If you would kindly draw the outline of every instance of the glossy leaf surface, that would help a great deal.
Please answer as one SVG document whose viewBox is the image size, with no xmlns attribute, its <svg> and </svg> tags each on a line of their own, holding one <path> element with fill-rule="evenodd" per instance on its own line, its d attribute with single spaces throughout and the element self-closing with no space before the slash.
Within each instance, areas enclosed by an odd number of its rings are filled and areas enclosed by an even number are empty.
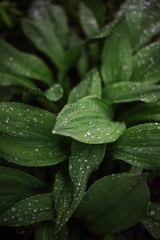
<svg viewBox="0 0 160 240">
<path fill-rule="evenodd" d="M 64 160 L 64 156 L 60 146 L 57 137 L 53 136 L 51 132 L 55 123 L 55 115 L 51 114 L 51 113 L 41 109 L 27 105 L 19 103 L 0 103 L 0 116 L 1 120 L 0 131 L 0 142 L 1 140 L 0 149 L 0 156 L 8 161 L 12 162 L 16 164 L 27 166 L 44 166 L 56 164 Z"/>
<path fill-rule="evenodd" d="M 129 163 L 136 166 L 147 169 L 159 169 L 160 167 L 160 157 L 159 159 L 160 153 L 160 123 L 148 123 L 144 124 L 141 124 L 127 129 L 119 139 L 114 143 L 112 145 L 110 149 L 112 153 L 113 158 L 116 159 L 120 159 Z"/>
<path fill-rule="evenodd" d="M 146 182 L 146 175 L 139 175 L 139 176 L 126 173 L 119 174 L 115 174 L 104 177 L 94 182 L 87 192 L 78 208 L 76 212 L 76 217 L 82 217 L 82 221 L 93 231 L 99 233 L 116 232 L 127 228 L 133 225 L 139 221 L 144 214 L 149 202 L 149 191 Z"/>
<path fill-rule="evenodd" d="M 96 144 L 112 142 L 119 138 L 125 129 L 125 124 L 122 122 L 115 122 L 111 121 L 111 112 L 109 106 L 104 101 L 94 98 L 87 97 L 82 99 L 75 103 L 66 105 L 59 114 L 53 131 L 51 132 L 54 134 L 58 134 L 71 137 L 81 142 L 91 144 Z"/>
</svg>

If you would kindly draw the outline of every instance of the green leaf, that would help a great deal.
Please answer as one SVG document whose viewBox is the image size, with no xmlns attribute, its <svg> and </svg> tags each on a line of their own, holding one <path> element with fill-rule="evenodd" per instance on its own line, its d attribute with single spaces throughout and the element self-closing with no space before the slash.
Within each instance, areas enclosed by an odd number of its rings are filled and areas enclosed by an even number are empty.
<svg viewBox="0 0 160 240">
<path fill-rule="evenodd" d="M 105 15 L 105 7 L 102 1 L 100 0 L 99 1 L 95 0 L 86 0 L 84 1 L 87 6 L 91 9 L 96 19 L 97 24 L 98 22 L 99 27 L 102 27 L 104 25 Z"/>
<path fill-rule="evenodd" d="M 80 5 L 79 13 L 80 21 L 81 26 L 83 30 L 87 37 L 90 37 L 94 35 L 99 29 L 99 27 L 97 23 L 96 19 L 93 13 L 85 4 L 81 2 Z"/>
<path fill-rule="evenodd" d="M 120 115 L 119 120 L 124 121 L 128 124 L 138 123 L 141 122 L 141 123 L 148 122 L 160 122 L 160 104 L 158 103 L 139 103 L 141 104 L 137 104 L 136 106 L 125 112 Z"/>
<path fill-rule="evenodd" d="M 60 84 L 56 84 L 54 85 L 50 88 L 45 91 L 45 95 L 49 100 L 53 101 L 57 101 L 62 98 L 63 94 L 63 89 Z"/>
<path fill-rule="evenodd" d="M 134 62 L 133 73 L 131 79 L 131 81 L 142 82 L 144 82 L 148 84 L 153 83 L 160 81 L 160 66 L 159 68 L 160 62 L 160 41 L 156 42 L 155 42 L 143 48 L 139 51 L 137 53 L 134 57 Z"/>
<path fill-rule="evenodd" d="M 61 43 L 60 36 L 60 32 L 61 28 L 59 29 L 60 20 L 59 21 L 58 19 L 59 23 L 57 23 L 57 14 L 58 14 L 57 10 L 59 11 L 60 7 L 58 7 L 58 9 L 51 4 L 47 2 L 43 1 L 35 1 L 32 6 L 30 10 L 30 19 L 22 19 L 22 28 L 25 34 L 33 43 L 37 48 L 40 51 L 47 55 L 56 66 L 59 70 L 60 69 L 62 64 L 63 64 L 64 52 L 64 48 Z M 60 9 L 59 17 L 61 20 L 61 13 L 62 15 L 62 19 L 64 24 L 64 17 L 61 10 Z M 63 29 L 61 37 L 63 36 L 64 37 L 63 42 L 66 37 L 65 38 L 63 33 L 67 31 Z M 60 30 L 58 32 L 57 29 L 58 29 Z"/>
<path fill-rule="evenodd" d="M 54 196 L 56 200 L 57 217 L 56 222 L 56 231 L 59 231 L 62 227 L 68 220 L 76 209 L 84 196 L 86 187 L 87 181 L 90 175 L 100 164 L 104 158 L 106 146 L 104 145 L 88 145 L 78 142 L 74 141 L 72 145 L 71 154 L 69 163 L 69 167 L 70 179 L 63 173 L 59 173 L 56 177 L 56 183 L 54 187 Z"/>
<path fill-rule="evenodd" d="M 132 50 L 128 34 L 128 30 L 124 21 L 116 27 L 113 32 L 106 40 L 103 48 L 102 55 L 102 62 L 101 71 L 103 80 L 106 85 L 108 82 L 129 81 L 130 78 L 132 73 Z"/>
<path fill-rule="evenodd" d="M 53 228 L 53 222 L 51 221 L 45 221 L 47 222 L 42 222 L 36 230 L 35 232 L 34 239 L 37 240 L 53 240 L 53 233 L 54 235 Z"/>
<path fill-rule="evenodd" d="M 101 97 L 101 81 L 99 73 L 97 70 L 98 69 L 93 69 L 92 71 L 88 73 L 83 81 L 79 83 L 76 87 L 71 90 L 68 101 L 69 103 L 73 103 L 77 101 L 86 96 L 92 96 L 100 99 Z"/>
<path fill-rule="evenodd" d="M 152 102 L 157 102 L 160 98 L 160 86 L 158 85 L 152 85 L 144 83 L 136 82 L 120 82 L 118 83 L 108 84 L 103 90 L 103 97 L 108 101 L 111 103 L 116 103 L 131 102 L 135 101 Z"/>
<path fill-rule="evenodd" d="M 45 83 L 49 86 L 53 83 L 53 79 L 52 74 L 50 70 L 44 62 L 39 58 L 33 55 L 27 53 L 23 53 L 13 47 L 2 39 L 0 37 L 0 63 L 1 61 L 0 70 L 0 78 L 4 77 L 6 77 L 6 81 L 5 78 L 4 79 L 4 83 L 5 81 L 7 85 L 10 81 L 10 84 L 22 85 L 25 87 L 29 85 L 30 87 L 34 86 L 32 82 L 27 79 L 28 78 L 32 78 L 36 80 L 39 80 Z M 3 75 L 6 74 L 5 76 Z"/>
<path fill-rule="evenodd" d="M 145 212 L 149 202 L 149 190 L 146 183 L 146 175 L 139 175 L 139 176 L 126 173 L 122 173 L 118 174 L 115 174 L 104 177 L 93 183 L 93 184 L 89 189 L 83 199 L 76 212 L 76 217 L 81 217 L 84 224 L 90 229 L 95 232 L 99 233 L 116 232 L 127 228 L 135 224 L 141 219 Z"/>
<path fill-rule="evenodd" d="M 126 15 L 127 20 L 128 30 L 130 37 L 130 39 L 132 43 L 133 49 L 137 51 L 138 49 L 147 43 L 155 36 L 160 32 L 160 20 L 159 16 L 160 8 L 159 0 L 148 1 L 134 0 L 129 0 L 131 1 L 126 1 L 126 3 L 123 7 Z"/>
<path fill-rule="evenodd" d="M 6 160 L 13 163 L 25 166 L 46 166 L 56 164 L 64 160 L 64 155 L 60 145 L 59 144 L 59 139 L 53 136 L 51 132 L 55 123 L 55 115 L 51 114 L 51 113 L 41 109 L 20 103 L 0 103 L 0 110 L 1 108 L 0 117 L 1 121 L 0 128 L 0 142 L 1 140 L 0 149 L 0 156 Z"/>
<path fill-rule="evenodd" d="M 160 239 L 160 204 L 157 204 L 152 202 L 149 206 L 146 212 L 146 214 L 141 221 L 142 223 L 147 229 L 155 239 Z"/>
<path fill-rule="evenodd" d="M 42 182 L 40 180 L 25 172 L 17 169 L 6 167 L 2 167 L 1 165 L 0 170 L 1 181 L 0 190 L 0 198 L 1 202 L 0 211 L 1 212 L 5 211 L 8 208 L 12 206 L 18 201 L 27 197 L 38 194 L 39 193 L 43 193 L 47 190 L 47 186 Z"/>
<path fill-rule="evenodd" d="M 40 194 L 26 198 L 16 203 L 13 207 L 8 209 L 0 215 L 0 224 L 3 226 L 23 226 L 27 225 L 46 220 L 53 220 L 54 217 L 52 199 L 52 194 L 50 193 L 46 193 L 44 194 Z"/>
<path fill-rule="evenodd" d="M 141 124 L 127 129 L 119 139 L 109 147 L 113 158 L 116 159 L 120 159 L 129 163 L 136 166 L 147 169 L 159 169 L 160 167 L 160 157 L 159 159 L 160 151 L 160 124 L 158 123 L 148 123 L 144 124 Z"/>
<path fill-rule="evenodd" d="M 81 142 L 90 144 L 94 144 L 107 143 L 115 141 L 122 134 L 125 129 L 125 124 L 122 122 L 115 122 L 111 121 L 111 112 L 109 106 L 104 101 L 94 98 L 86 97 L 75 103 L 66 105 L 59 114 L 53 131 L 51 132 L 54 134 L 58 134 L 71 137 Z"/>
</svg>

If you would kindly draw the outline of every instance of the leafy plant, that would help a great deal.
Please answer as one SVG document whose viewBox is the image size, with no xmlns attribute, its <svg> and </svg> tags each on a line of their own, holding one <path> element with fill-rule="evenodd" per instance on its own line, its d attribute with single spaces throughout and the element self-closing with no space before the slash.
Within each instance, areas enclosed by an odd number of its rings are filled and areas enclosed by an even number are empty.
<svg viewBox="0 0 160 240">
<path fill-rule="evenodd" d="M 160 21 L 159 16 L 160 4 L 158 0 L 143 1 L 137 0 L 131 0 L 124 3 L 112 22 L 105 26 L 105 5 L 100 1 L 93 1 L 87 0 L 78 4 L 80 29 L 70 30 L 67 16 L 62 6 L 52 4 L 47 1 L 34 1 L 30 9 L 28 18 L 23 18 L 21 22 L 24 33 L 40 52 L 43 59 L 30 53 L 23 53 L 9 44 L 4 39 L 0 39 L 0 135 L 1 180 L 0 193 L 1 204 L 0 209 L 0 223 L 3 232 L 3 227 L 21 227 L 24 234 L 32 229 L 35 240 L 68 239 L 72 240 L 77 239 L 126 239 L 124 230 L 140 222 L 151 234 L 156 239 L 160 239 L 160 191 L 157 198 L 152 196 L 153 190 L 149 183 L 160 177 L 160 84 L 160 43 L 157 37 L 160 32 Z"/>
</svg>

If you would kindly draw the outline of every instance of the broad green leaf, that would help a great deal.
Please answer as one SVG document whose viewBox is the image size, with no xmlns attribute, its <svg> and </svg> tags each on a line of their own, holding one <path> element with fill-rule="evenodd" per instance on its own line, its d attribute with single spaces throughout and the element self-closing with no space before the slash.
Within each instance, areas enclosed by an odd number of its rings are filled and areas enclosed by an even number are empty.
<svg viewBox="0 0 160 240">
<path fill-rule="evenodd" d="M 86 193 L 75 214 L 77 217 L 81 217 L 84 224 L 90 229 L 95 232 L 99 233 L 116 232 L 127 228 L 133 225 L 139 221 L 145 213 L 147 207 L 149 202 L 149 190 L 146 183 L 146 175 L 134 175 L 126 173 L 122 173 L 118 174 L 115 174 L 104 177 L 93 183 Z"/>
<path fill-rule="evenodd" d="M 96 69 L 95 69 L 88 73 L 83 81 L 79 83 L 76 87 L 71 90 L 68 101 L 69 103 L 73 103 L 77 101 L 86 96 L 91 96 L 96 97 L 100 99 L 101 97 L 101 81 L 99 73 Z"/>
<path fill-rule="evenodd" d="M 31 88 L 34 84 L 26 78 L 33 78 L 33 79 L 42 81 L 48 85 L 49 86 L 53 83 L 53 79 L 51 71 L 49 69 L 45 63 L 39 58 L 33 55 L 27 53 L 23 53 L 13 47 L 2 39 L 0 37 L 0 63 L 1 61 L 0 70 L 0 80 L 3 76 L 4 78 L 4 82 L 6 82 L 6 85 L 10 83 L 10 84 L 14 84 L 22 86 Z"/>
<path fill-rule="evenodd" d="M 53 237 L 54 232 L 53 231 L 53 222 L 51 221 L 44 221 L 46 222 L 42 222 L 38 227 L 35 232 L 34 237 L 35 240 L 51 240 L 55 239 Z"/>
<path fill-rule="evenodd" d="M 62 64 L 63 64 L 64 52 L 64 48 L 61 43 L 61 40 L 59 39 L 60 29 L 57 32 L 57 28 L 59 28 L 59 22 L 57 26 L 57 16 L 55 16 L 55 12 L 57 15 L 56 7 L 55 7 L 51 4 L 49 2 L 41 1 L 35 1 L 32 6 L 30 10 L 30 19 L 22 19 L 22 28 L 25 34 L 33 43 L 38 49 L 40 51 L 47 55 L 56 66 L 59 70 L 60 69 Z M 64 20 L 64 18 L 62 15 L 62 19 Z M 62 35 L 64 36 L 64 31 Z"/>
<path fill-rule="evenodd" d="M 57 101 L 62 98 L 63 94 L 63 89 L 60 84 L 56 84 L 54 85 L 50 88 L 45 91 L 45 95 L 49 100 L 53 101 Z"/>
<path fill-rule="evenodd" d="M 144 82 L 148 84 L 153 83 L 160 81 L 160 41 L 156 42 L 155 42 L 143 48 L 139 51 L 137 53 L 134 57 L 133 60 L 134 58 L 133 64 L 134 62 L 133 73 L 131 79 L 131 81 L 142 82 Z"/>
<path fill-rule="evenodd" d="M 83 30 L 87 37 L 90 37 L 94 35 L 99 29 L 99 27 L 95 17 L 93 13 L 85 4 L 81 2 L 80 5 L 79 13 L 80 21 L 81 26 Z"/>
<path fill-rule="evenodd" d="M 0 103 L 0 142 L 1 140 L 0 149 L 0 156 L 6 160 L 13 163 L 25 166 L 44 166 L 56 164 L 64 160 L 64 155 L 62 150 L 62 146 L 59 145 L 59 139 L 53 136 L 51 132 L 55 123 L 55 115 L 51 113 L 41 109 L 20 103 Z"/>
<path fill-rule="evenodd" d="M 68 220 L 76 209 L 84 196 L 86 187 L 87 181 L 90 175 L 99 165 L 102 161 L 104 157 L 106 145 L 89 145 L 74 141 L 72 145 L 71 156 L 69 162 L 69 169 L 70 179 L 62 173 L 56 176 L 56 184 L 54 187 L 54 196 L 56 200 L 57 217 L 56 222 L 56 231 L 59 231 L 62 227 Z M 58 186 L 57 184 L 58 181 Z M 60 188 L 60 193 L 59 191 Z"/>
<path fill-rule="evenodd" d="M 0 86 L 10 86 L 10 85 L 23 87 L 24 88 L 31 89 L 36 87 L 36 85 L 31 81 L 27 78 L 14 76 L 14 75 L 7 72 L 4 72 L 0 70 Z"/>
<path fill-rule="evenodd" d="M 128 25 L 128 30 L 131 42 L 132 42 L 133 49 L 137 51 L 138 49 L 147 43 L 155 36 L 160 32 L 160 17 L 159 19 L 160 5 L 159 0 L 146 1 L 136 0 L 129 0 L 131 1 L 126 1 L 126 3 L 123 8 L 124 8 L 125 13 L 127 20 L 126 24 Z"/>
<path fill-rule="evenodd" d="M 151 85 L 146 83 L 134 82 L 130 82 L 126 81 L 128 82 L 122 82 L 110 84 L 106 85 L 106 86 L 103 90 L 103 97 L 108 101 L 111 103 L 116 103 L 131 102 L 135 101 L 150 102 L 157 102 L 160 98 L 160 85 Z"/>
<path fill-rule="evenodd" d="M 128 34 L 128 30 L 124 21 L 116 27 L 110 36 L 106 39 L 102 52 L 102 61 L 101 72 L 104 83 L 106 84 L 109 82 L 129 81 L 132 73 L 132 50 Z"/>
<path fill-rule="evenodd" d="M 91 9 L 96 19 L 97 24 L 98 22 L 99 27 L 102 27 L 104 25 L 105 15 L 105 7 L 102 1 L 100 0 L 99 1 L 95 0 L 86 0 L 84 1 L 87 6 Z"/>
<path fill-rule="evenodd" d="M 137 104 L 136 106 L 125 112 L 120 115 L 119 120 L 122 120 L 129 124 L 137 123 L 138 122 L 143 122 L 141 123 L 148 122 L 160 122 L 160 104 L 158 103 L 139 103 L 141 104 Z"/>
<path fill-rule="evenodd" d="M 147 229 L 155 239 L 160 239 L 160 204 L 155 204 L 157 203 L 152 202 L 148 208 L 146 212 L 146 214 L 141 221 L 142 223 Z"/>
<path fill-rule="evenodd" d="M 160 123 L 148 123 L 144 124 L 141 124 L 127 129 L 119 139 L 109 147 L 113 158 L 116 159 L 120 159 L 129 163 L 136 166 L 147 169 L 159 169 L 160 167 L 160 157 L 159 159 L 160 153 Z"/>
<path fill-rule="evenodd" d="M 54 213 L 52 201 L 52 194 L 50 193 L 46 193 L 44 194 L 40 194 L 28 197 L 28 198 L 23 199 L 15 204 L 14 205 L 13 207 L 8 209 L 0 215 L 0 225 L 5 226 L 23 226 L 27 225 L 46 220 L 53 220 L 54 218 Z"/>
<path fill-rule="evenodd" d="M 100 99 L 86 97 L 74 103 L 66 105 L 59 114 L 53 131 L 51 132 L 54 134 L 58 134 L 71 137 L 81 142 L 90 144 L 94 144 L 107 143 L 112 142 L 119 138 L 125 129 L 125 124 L 122 122 L 115 122 L 111 121 L 111 112 L 108 104 Z"/>
</svg>

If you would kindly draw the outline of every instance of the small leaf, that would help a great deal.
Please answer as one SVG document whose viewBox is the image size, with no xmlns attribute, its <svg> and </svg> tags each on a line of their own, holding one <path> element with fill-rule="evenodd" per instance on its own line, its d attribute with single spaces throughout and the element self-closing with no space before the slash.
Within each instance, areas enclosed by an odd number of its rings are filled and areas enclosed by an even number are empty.
<svg viewBox="0 0 160 240">
<path fill-rule="evenodd" d="M 34 86 L 31 81 L 25 79 L 28 78 L 32 78 L 36 80 L 40 80 L 47 84 L 49 86 L 53 83 L 53 79 L 52 74 L 50 70 L 44 62 L 39 58 L 33 55 L 26 53 L 22 53 L 18 50 L 13 47 L 2 39 L 0 39 L 0 53 L 1 51 L 0 58 L 1 63 L 0 68 L 0 74 L 1 78 L 5 73 L 6 75 L 6 79 L 5 81 L 9 82 L 12 84 L 16 83 L 16 86 L 18 83 L 21 87 L 22 83 L 24 87 L 25 87 L 27 83 Z"/>
<path fill-rule="evenodd" d="M 0 224 L 3 226 L 23 226 L 27 225 L 46 220 L 53 220 L 54 216 L 53 212 L 52 195 L 51 193 L 47 193 L 43 194 L 40 194 L 26 198 L 16 203 L 13 207 L 8 209 L 0 215 Z"/>
<path fill-rule="evenodd" d="M 99 233 L 116 232 L 127 228 L 135 224 L 141 219 L 145 212 L 149 202 L 149 190 L 146 183 L 146 175 L 139 175 L 139 176 L 126 173 L 122 173 L 118 174 L 115 174 L 104 177 L 93 183 L 91 187 L 88 190 L 81 203 L 76 211 L 75 215 L 78 217 L 82 217 L 83 224 L 93 231 Z"/>
<path fill-rule="evenodd" d="M 82 27 L 82 28 L 85 33 L 87 37 L 91 37 L 93 35 L 99 30 L 99 26 L 98 25 L 95 17 L 93 13 L 85 4 L 81 2 L 80 5 L 79 15 L 80 17 L 80 23 Z"/>
<path fill-rule="evenodd" d="M 69 103 L 73 103 L 77 101 L 86 96 L 92 96 L 100 99 L 101 97 L 101 81 L 99 73 L 96 69 L 95 69 L 88 73 L 83 81 L 79 83 L 76 87 L 71 90 L 68 101 Z"/>
<path fill-rule="evenodd" d="M 52 240 L 53 238 L 53 233 L 54 235 L 53 228 L 53 222 L 51 221 L 45 221 L 47 222 L 42 222 L 36 230 L 35 232 L 34 239 L 37 240 Z"/>
<path fill-rule="evenodd" d="M 155 239 L 160 239 L 160 204 L 155 204 L 157 203 L 152 202 L 149 206 L 146 212 L 146 214 L 141 221 L 142 223 L 147 229 Z"/>
<path fill-rule="evenodd" d="M 103 48 L 102 55 L 102 62 L 101 71 L 103 80 L 106 85 L 108 82 L 129 81 L 130 78 L 132 73 L 132 50 L 128 34 L 128 30 L 124 21 L 116 27 L 113 32 L 106 40 Z"/>
<path fill-rule="evenodd" d="M 119 139 L 109 147 L 113 158 L 116 159 L 120 159 L 129 163 L 136 166 L 147 169 L 159 169 L 160 167 L 160 157 L 159 159 L 160 151 L 160 124 L 158 123 L 148 123 L 144 124 L 141 124 L 127 129 Z"/>
<path fill-rule="evenodd" d="M 60 84 L 56 84 L 54 85 L 50 88 L 45 91 L 45 95 L 49 100 L 53 101 L 57 101 L 62 98 L 63 94 L 63 89 Z"/>
<path fill-rule="evenodd" d="M 134 57 L 134 65 L 133 72 L 132 76 L 131 81 L 142 82 L 149 84 L 155 83 L 159 81 L 160 81 L 160 66 L 159 68 L 160 62 L 160 41 L 156 42 L 155 42 L 143 48 L 139 51 L 137 53 Z"/>
<path fill-rule="evenodd" d="M 135 101 L 152 102 L 157 102 L 160 98 L 160 85 L 152 85 L 144 83 L 136 82 L 121 82 L 117 83 L 109 84 L 103 89 L 103 97 L 108 101 L 111 103 L 116 103 L 131 102 Z"/>
<path fill-rule="evenodd" d="M 59 144 L 59 139 L 53 136 L 51 132 L 55 123 L 55 115 L 51 114 L 51 113 L 36 107 L 34 107 L 20 103 L 0 103 L 0 110 L 1 108 L 0 117 L 1 121 L 0 128 L 0 142 L 1 140 L 0 149 L 0 156 L 6 160 L 13 163 L 25 166 L 46 166 L 56 164 L 64 160 L 64 155 L 60 145 Z"/>
<path fill-rule="evenodd" d="M 66 105 L 59 114 L 53 131 L 51 132 L 54 134 L 58 134 L 71 137 L 81 142 L 91 144 L 96 144 L 112 142 L 119 138 L 125 129 L 125 124 L 122 122 L 115 122 L 111 121 L 111 112 L 109 106 L 104 101 L 94 98 L 86 97 L 75 103 Z"/>
<path fill-rule="evenodd" d="M 18 201 L 27 197 L 38 194 L 39 193 L 43 193 L 47 190 L 47 186 L 42 182 L 40 180 L 25 172 L 17 169 L 6 167 L 2 167 L 1 165 L 0 170 L 1 181 L 0 190 L 0 199 L 1 201 L 0 212 L 2 212 L 13 205 Z"/>
</svg>

